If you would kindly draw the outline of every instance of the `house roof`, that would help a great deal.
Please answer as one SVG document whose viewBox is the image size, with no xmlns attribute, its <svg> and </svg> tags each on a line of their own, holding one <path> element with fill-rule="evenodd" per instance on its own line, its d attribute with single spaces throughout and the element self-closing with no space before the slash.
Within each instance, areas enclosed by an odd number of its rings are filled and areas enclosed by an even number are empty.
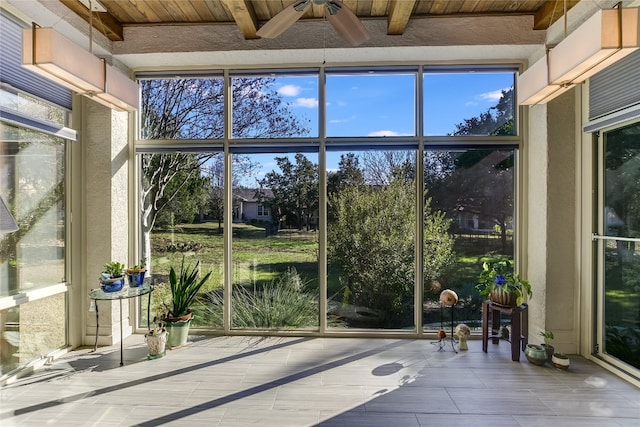
<svg viewBox="0 0 640 427">
<path fill-rule="evenodd" d="M 267 198 L 272 198 L 273 194 L 272 190 L 268 189 L 264 189 L 260 190 L 253 188 L 249 188 L 239 187 L 233 189 L 233 195 L 234 199 L 239 199 L 245 202 L 258 202 L 260 201 L 258 197 L 256 197 L 258 191 L 262 191 L 266 199 Z"/>
</svg>

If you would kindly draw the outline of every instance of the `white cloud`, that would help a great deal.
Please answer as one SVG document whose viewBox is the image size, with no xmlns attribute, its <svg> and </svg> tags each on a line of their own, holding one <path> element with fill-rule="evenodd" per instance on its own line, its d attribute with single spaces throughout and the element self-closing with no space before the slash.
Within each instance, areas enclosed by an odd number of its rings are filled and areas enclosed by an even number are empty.
<svg viewBox="0 0 640 427">
<path fill-rule="evenodd" d="M 495 102 L 499 101 L 502 96 L 502 89 L 498 89 L 500 90 L 497 90 L 480 94 L 480 95 L 477 96 L 482 100 L 490 102 Z"/>
<path fill-rule="evenodd" d="M 395 131 L 389 130 L 380 130 L 376 131 L 373 131 L 368 134 L 368 136 L 376 137 L 381 136 L 413 136 L 413 134 L 411 133 L 403 133 Z"/>
<path fill-rule="evenodd" d="M 478 102 L 472 101 L 468 101 L 463 105 L 466 107 L 474 107 L 478 105 Z"/>
<path fill-rule="evenodd" d="M 278 93 L 283 96 L 292 96 L 290 97 L 296 96 L 301 92 L 301 88 L 300 86 L 292 85 L 284 85 L 277 90 Z"/>
<path fill-rule="evenodd" d="M 388 130 L 377 130 L 379 131 L 374 131 L 369 133 L 368 136 L 399 136 L 400 134 L 394 131 Z"/>
<path fill-rule="evenodd" d="M 339 119 L 335 119 L 329 120 L 329 123 L 336 124 L 343 123 L 347 123 L 355 120 L 356 118 L 356 116 L 352 116 L 350 117 L 346 117 Z"/>
<path fill-rule="evenodd" d="M 296 107 L 313 108 L 317 108 L 319 103 L 317 99 L 315 98 L 298 98 L 293 102 L 292 106 Z"/>
</svg>

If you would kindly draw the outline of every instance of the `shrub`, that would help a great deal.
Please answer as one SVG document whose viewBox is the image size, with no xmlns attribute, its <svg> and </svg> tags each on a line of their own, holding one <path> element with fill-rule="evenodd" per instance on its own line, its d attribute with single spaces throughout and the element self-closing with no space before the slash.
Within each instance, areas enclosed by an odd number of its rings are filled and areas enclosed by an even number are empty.
<svg viewBox="0 0 640 427">
<path fill-rule="evenodd" d="M 254 289 L 238 286 L 234 287 L 232 296 L 233 318 L 232 323 L 234 327 L 245 328 L 302 328 L 317 327 L 319 320 L 318 298 L 316 294 L 307 291 L 303 282 L 295 268 L 291 267 L 277 279 Z M 210 324 L 218 327 L 222 327 L 223 299 L 223 293 L 214 291 L 207 294 L 205 300 L 200 308 L 204 311 L 204 315 Z"/>
</svg>

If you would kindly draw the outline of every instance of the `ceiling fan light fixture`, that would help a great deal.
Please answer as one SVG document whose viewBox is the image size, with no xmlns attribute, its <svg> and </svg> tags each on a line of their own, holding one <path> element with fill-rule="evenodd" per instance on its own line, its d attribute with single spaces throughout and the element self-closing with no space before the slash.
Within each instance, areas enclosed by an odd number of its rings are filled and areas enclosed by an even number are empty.
<svg viewBox="0 0 640 427">
<path fill-rule="evenodd" d="M 312 4 L 326 7 L 325 15 L 332 26 L 345 41 L 353 46 L 357 46 L 369 39 L 369 34 L 358 18 L 349 8 L 344 6 L 341 1 L 329 0 L 304 0 L 292 4 L 285 8 L 264 24 L 256 33 L 260 38 L 275 38 L 282 34 L 301 18 L 306 11 Z"/>
</svg>

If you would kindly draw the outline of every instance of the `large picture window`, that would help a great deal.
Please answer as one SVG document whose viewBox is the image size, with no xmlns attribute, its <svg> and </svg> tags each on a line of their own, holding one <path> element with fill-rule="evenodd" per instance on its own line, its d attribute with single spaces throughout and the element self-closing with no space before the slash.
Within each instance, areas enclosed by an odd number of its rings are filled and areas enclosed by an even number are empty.
<svg viewBox="0 0 640 427">
<path fill-rule="evenodd" d="M 518 145 L 512 93 L 515 75 L 513 69 L 435 71 L 417 66 L 396 68 L 253 71 L 231 71 L 213 81 L 207 98 L 192 98 L 198 125 L 186 120 L 184 129 L 170 138 L 161 125 L 191 116 L 173 108 L 155 108 L 154 120 L 142 120 L 138 145 L 143 176 L 141 218 L 145 238 L 143 247 L 157 282 L 154 309 L 162 309 L 163 277 L 183 259 L 215 272 L 201 293 L 196 309 L 196 326 L 229 330 L 302 331 L 338 334 L 345 330 L 394 331 L 420 335 L 439 328 L 442 318 L 437 296 L 444 287 L 459 291 L 461 308 L 470 327 L 479 327 L 481 301 L 474 284 L 484 262 L 494 258 L 514 260 L 515 159 Z M 158 85 L 152 79 L 143 85 L 143 100 L 152 95 Z M 162 135 L 160 152 L 149 135 Z M 182 92 L 164 93 L 169 103 Z M 173 142 L 191 140 L 171 149 Z M 155 117 L 161 110 L 167 117 Z"/>
</svg>

